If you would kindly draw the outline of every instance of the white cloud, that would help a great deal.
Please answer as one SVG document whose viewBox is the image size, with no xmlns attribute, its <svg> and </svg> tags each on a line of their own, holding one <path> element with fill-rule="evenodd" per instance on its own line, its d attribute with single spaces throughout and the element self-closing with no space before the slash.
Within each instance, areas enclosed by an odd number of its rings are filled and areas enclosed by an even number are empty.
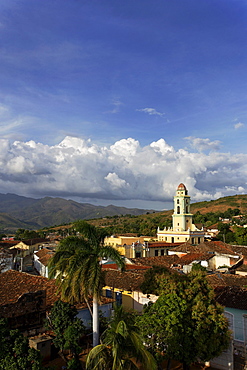
<svg viewBox="0 0 247 370">
<path fill-rule="evenodd" d="M 207 138 L 198 138 L 191 136 L 183 138 L 188 141 L 191 147 L 199 151 L 199 152 L 206 151 L 218 151 L 220 148 L 220 142 L 219 140 L 211 141 Z"/>
<path fill-rule="evenodd" d="M 113 109 L 107 112 L 108 113 L 110 113 L 115 114 L 119 112 L 120 108 L 123 104 L 119 99 L 117 99 L 113 101 L 112 104 L 114 107 Z"/>
<path fill-rule="evenodd" d="M 244 123 L 239 122 L 235 124 L 234 127 L 236 130 L 245 126 Z"/>
<path fill-rule="evenodd" d="M 178 183 L 183 182 L 188 187 L 189 193 L 194 201 L 215 199 L 222 196 L 247 193 L 247 155 L 216 152 L 212 150 L 206 153 L 200 152 L 191 152 L 183 148 L 176 150 L 163 139 L 161 139 L 142 148 L 138 141 L 132 138 L 119 140 L 109 147 L 97 145 L 90 141 L 72 137 L 67 137 L 57 145 L 50 146 L 32 141 L 27 142 L 17 141 L 12 143 L 6 139 L 1 139 L 0 152 L 0 193 L 10 192 L 22 195 L 39 197 L 44 195 L 71 197 L 76 196 L 90 200 L 97 199 L 120 200 L 171 201 Z M 219 146 L 218 142 L 211 142 L 205 139 L 198 139 L 193 141 L 197 146 L 211 149 Z"/>
<path fill-rule="evenodd" d="M 116 189 L 123 188 L 130 185 L 124 180 L 119 178 L 119 176 L 115 173 L 108 173 L 108 174 L 105 178 L 109 183 L 111 185 L 112 189 Z"/>
<path fill-rule="evenodd" d="M 136 109 L 136 111 L 138 111 L 146 113 L 150 115 L 154 115 L 163 116 L 166 114 L 164 113 L 158 112 L 156 109 L 152 108 L 144 108 L 142 109 Z"/>
</svg>

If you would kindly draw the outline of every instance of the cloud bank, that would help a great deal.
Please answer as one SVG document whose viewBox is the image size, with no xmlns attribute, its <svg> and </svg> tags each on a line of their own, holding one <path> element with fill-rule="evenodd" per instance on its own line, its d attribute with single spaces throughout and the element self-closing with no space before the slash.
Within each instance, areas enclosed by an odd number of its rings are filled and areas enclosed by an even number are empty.
<svg viewBox="0 0 247 370">
<path fill-rule="evenodd" d="M 132 138 L 119 140 L 109 147 L 96 145 L 90 141 L 74 137 L 67 137 L 57 145 L 50 146 L 32 141 L 25 142 L 17 141 L 12 143 L 6 139 L 0 140 L 0 193 L 15 193 L 21 195 L 42 197 L 47 195 L 52 196 L 70 197 L 77 196 L 88 199 L 109 200 L 109 203 L 114 200 L 171 201 L 178 183 L 183 182 L 188 188 L 193 201 L 208 200 L 235 194 L 247 193 L 247 154 L 240 154 L 220 153 L 212 150 L 206 153 L 202 151 L 209 148 L 217 149 L 219 143 L 193 137 L 192 143 L 199 147 L 199 151 L 190 151 L 186 149 L 176 150 L 163 139 L 151 143 L 147 146 L 142 147 L 138 141 Z"/>
</svg>

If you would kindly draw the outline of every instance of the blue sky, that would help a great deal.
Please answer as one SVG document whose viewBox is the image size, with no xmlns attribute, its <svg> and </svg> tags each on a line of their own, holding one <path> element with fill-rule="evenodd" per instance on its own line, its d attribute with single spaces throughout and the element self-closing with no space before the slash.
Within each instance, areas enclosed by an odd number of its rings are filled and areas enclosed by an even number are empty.
<svg viewBox="0 0 247 370">
<path fill-rule="evenodd" d="M 214 199 L 221 196 L 246 193 L 247 189 L 246 177 L 247 79 L 247 2 L 243 0 L 155 0 L 51 0 L 9 0 L 0 2 L 0 139 L 0 193 L 10 192 L 27 196 L 60 196 L 97 204 L 112 204 L 162 209 L 168 205 L 179 182 L 185 182 L 194 201 Z"/>
</svg>

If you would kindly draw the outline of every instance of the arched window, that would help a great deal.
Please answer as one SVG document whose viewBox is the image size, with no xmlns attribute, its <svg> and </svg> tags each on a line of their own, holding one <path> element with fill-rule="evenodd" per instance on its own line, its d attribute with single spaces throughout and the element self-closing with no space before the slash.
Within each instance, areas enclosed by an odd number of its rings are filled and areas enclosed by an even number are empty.
<svg viewBox="0 0 247 370">
<path fill-rule="evenodd" d="M 177 199 L 177 204 L 179 204 L 179 199 Z"/>
<path fill-rule="evenodd" d="M 188 213 L 188 206 L 186 206 L 186 213 Z"/>
<path fill-rule="evenodd" d="M 177 214 L 180 214 L 180 206 L 178 206 L 177 209 Z"/>
</svg>

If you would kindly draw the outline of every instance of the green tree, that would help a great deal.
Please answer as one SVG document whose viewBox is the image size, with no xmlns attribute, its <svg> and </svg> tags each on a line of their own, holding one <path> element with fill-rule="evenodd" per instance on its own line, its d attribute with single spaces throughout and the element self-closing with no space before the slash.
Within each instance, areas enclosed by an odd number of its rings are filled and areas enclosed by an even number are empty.
<svg viewBox="0 0 247 370">
<path fill-rule="evenodd" d="M 235 236 L 233 232 L 231 231 L 230 226 L 229 224 L 220 222 L 219 224 L 218 222 L 218 230 L 220 231 L 218 235 L 217 236 L 218 239 L 226 243 L 231 243 L 235 242 Z"/>
<path fill-rule="evenodd" d="M 119 306 L 114 308 L 114 314 L 110 322 L 108 327 L 101 337 L 101 344 L 93 348 L 90 352 L 87 358 L 86 365 L 86 370 L 99 370 L 103 369 L 122 370 L 136 370 L 139 368 L 136 363 L 141 363 L 143 369 L 150 370 L 158 369 L 156 363 L 152 355 L 147 350 L 144 345 L 138 329 L 135 323 L 135 314 L 130 312 L 124 311 L 123 307 Z"/>
<path fill-rule="evenodd" d="M 19 330 L 9 330 L 7 326 L 7 321 L 1 317 L 0 322 L 0 370 L 40 370 L 44 368 L 41 365 L 41 357 L 39 351 L 29 347 L 28 339 L 21 334 Z"/>
<path fill-rule="evenodd" d="M 160 266 L 153 266 L 152 268 L 147 270 L 144 275 L 144 280 L 140 286 L 141 290 L 144 294 L 154 294 L 159 295 L 160 285 L 160 278 L 165 275 L 167 276 L 171 274 L 168 268 Z"/>
<path fill-rule="evenodd" d="M 16 231 L 15 236 L 15 240 L 19 240 L 32 239 L 39 238 L 39 233 L 35 232 L 37 231 L 22 229 L 20 228 Z"/>
<path fill-rule="evenodd" d="M 53 341 L 55 347 L 59 349 L 62 353 L 64 349 L 70 349 L 74 355 L 78 353 L 74 351 L 74 347 L 78 348 L 77 347 L 79 339 L 86 330 L 85 327 L 80 319 L 76 317 L 78 313 L 77 309 L 69 304 L 69 303 L 58 300 L 54 304 L 48 317 L 46 321 L 46 327 L 53 330 L 55 337 Z"/>
<path fill-rule="evenodd" d="M 88 302 L 88 297 L 93 296 L 93 347 L 99 343 L 99 310 L 98 305 L 100 301 L 100 297 L 101 289 L 104 284 L 104 279 L 100 261 L 103 258 L 109 258 L 116 262 L 120 268 L 124 268 L 124 260 L 116 249 L 104 245 L 105 233 L 103 229 L 97 228 L 82 220 L 76 227 L 83 236 L 70 236 L 62 240 L 55 255 L 50 259 L 49 266 L 50 269 L 49 278 L 56 278 L 61 290 L 61 298 L 71 303 L 80 302 L 84 299 Z"/>
<path fill-rule="evenodd" d="M 247 243 L 247 228 L 236 226 L 233 227 L 233 228 L 235 236 L 235 237 L 237 244 L 242 245 L 246 245 Z"/>
<path fill-rule="evenodd" d="M 144 336 L 145 340 L 151 350 L 159 360 L 162 355 L 169 359 L 173 359 L 182 363 L 184 368 L 188 368 L 190 364 L 200 360 L 207 361 L 219 355 L 222 351 L 228 347 L 230 335 L 228 329 L 228 323 L 223 314 L 223 309 L 214 299 L 214 292 L 207 282 L 205 273 L 202 271 L 193 271 L 186 276 L 167 279 L 163 281 L 163 292 L 155 303 L 147 307 L 138 322 Z"/>
</svg>

